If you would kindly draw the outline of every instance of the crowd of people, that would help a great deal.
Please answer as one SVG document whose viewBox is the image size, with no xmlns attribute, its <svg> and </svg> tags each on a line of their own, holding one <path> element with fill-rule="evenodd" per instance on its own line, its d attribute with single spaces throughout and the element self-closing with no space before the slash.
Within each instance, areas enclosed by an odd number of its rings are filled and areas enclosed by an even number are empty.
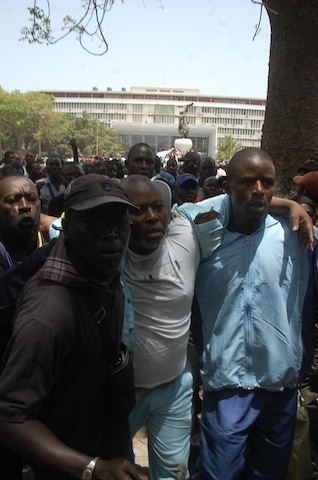
<svg viewBox="0 0 318 480">
<path fill-rule="evenodd" d="M 45 167 L 29 154 L 21 163 L 12 152 L 6 152 L 0 172 L 0 353 L 1 358 L 0 393 L 0 468 L 2 480 L 21 480 L 23 465 L 29 465 L 36 480 L 98 479 L 103 480 L 145 479 L 158 480 L 233 480 L 237 479 L 310 480 L 313 471 L 292 476 L 288 470 L 294 452 L 297 415 L 297 392 L 306 387 L 317 401 L 316 304 L 318 289 L 316 214 L 318 195 L 318 166 L 314 160 L 299 169 L 294 179 L 299 191 L 292 199 L 274 197 L 275 167 L 269 153 L 255 147 L 239 150 L 223 170 L 212 158 L 190 151 L 180 161 L 172 155 L 164 164 L 147 143 L 132 145 L 125 160 L 117 158 L 89 162 L 79 159 L 75 141 L 71 141 L 74 162 L 63 162 L 59 157 L 48 157 Z M 149 470 L 134 463 L 132 438 L 143 425 L 148 431 Z M 199 424 L 200 432 L 199 447 L 194 451 L 191 439 Z"/>
<path fill-rule="evenodd" d="M 127 157 L 120 156 L 100 157 L 96 156 L 89 159 L 78 156 L 76 143 L 71 143 L 73 150 L 73 157 L 62 158 L 55 156 L 46 157 L 45 161 L 28 151 L 23 159 L 12 151 L 5 152 L 0 167 L 0 173 L 1 177 L 16 171 L 29 177 L 36 185 L 41 195 L 41 208 L 43 213 L 49 213 L 54 216 L 56 212 L 54 205 L 51 214 L 48 210 L 48 202 L 62 195 L 69 182 L 81 174 L 94 173 L 104 174 L 112 178 L 117 178 L 121 179 L 127 176 Z M 222 184 L 226 175 L 226 163 L 215 161 L 210 157 L 206 157 L 194 152 L 190 152 L 183 157 L 179 157 L 172 151 L 165 159 L 156 155 L 153 175 L 158 175 L 168 182 L 174 191 L 174 199 L 178 203 L 189 200 L 182 200 L 189 194 L 191 199 L 195 194 L 195 202 L 223 193 Z M 176 179 L 183 173 L 191 173 L 195 178 L 195 182 L 187 182 L 191 177 L 180 183 L 180 177 L 176 186 Z"/>
</svg>

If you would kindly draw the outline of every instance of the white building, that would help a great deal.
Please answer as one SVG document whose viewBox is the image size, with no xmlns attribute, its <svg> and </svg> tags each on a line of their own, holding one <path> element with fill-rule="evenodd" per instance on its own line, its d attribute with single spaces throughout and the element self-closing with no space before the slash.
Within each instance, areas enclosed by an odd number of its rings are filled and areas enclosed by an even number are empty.
<svg viewBox="0 0 318 480">
<path fill-rule="evenodd" d="M 244 147 L 259 147 L 264 119 L 266 102 L 264 99 L 224 97 L 203 95 L 196 89 L 190 89 L 159 87 L 133 87 L 129 90 L 114 91 L 109 87 L 104 91 L 100 91 L 95 87 L 90 91 L 48 91 L 44 92 L 54 96 L 55 109 L 61 112 L 81 117 L 84 111 L 88 113 L 91 119 L 96 119 L 102 122 L 119 133 L 122 143 L 128 147 L 139 142 L 146 142 L 157 151 L 165 150 L 173 146 L 175 138 L 178 138 L 179 112 L 184 109 L 187 104 L 194 103 L 188 110 L 186 117 L 190 128 L 189 136 L 192 140 L 194 150 L 210 155 L 214 157 L 220 142 L 224 137 L 229 136 L 236 140 Z"/>
</svg>

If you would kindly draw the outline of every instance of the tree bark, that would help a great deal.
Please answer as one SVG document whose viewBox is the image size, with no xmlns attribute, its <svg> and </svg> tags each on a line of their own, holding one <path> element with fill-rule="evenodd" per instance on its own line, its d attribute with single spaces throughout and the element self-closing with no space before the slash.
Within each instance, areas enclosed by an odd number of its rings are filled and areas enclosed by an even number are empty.
<svg viewBox="0 0 318 480">
<path fill-rule="evenodd" d="M 263 0 L 270 20 L 271 28 L 271 38 L 267 102 L 262 138 L 262 147 L 270 153 L 275 163 L 277 178 L 277 192 L 285 197 L 295 193 L 295 186 L 292 181 L 293 176 L 297 174 L 297 168 L 308 160 L 312 156 L 318 156 L 318 5 L 317 0 Z"/>
</svg>

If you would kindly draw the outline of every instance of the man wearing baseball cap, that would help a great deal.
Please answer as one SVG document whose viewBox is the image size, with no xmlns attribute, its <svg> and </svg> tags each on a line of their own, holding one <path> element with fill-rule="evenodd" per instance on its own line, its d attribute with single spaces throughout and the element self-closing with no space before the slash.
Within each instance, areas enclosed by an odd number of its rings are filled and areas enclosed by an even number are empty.
<svg viewBox="0 0 318 480">
<path fill-rule="evenodd" d="M 311 199 L 316 207 L 318 206 L 318 171 L 310 171 L 303 175 L 298 175 L 293 178 L 295 184 L 300 185 L 297 193 L 299 195 L 304 195 Z"/>
<path fill-rule="evenodd" d="M 178 205 L 188 202 L 194 203 L 197 197 L 198 193 L 198 182 L 197 178 L 193 175 L 189 173 L 185 173 L 178 176 L 176 180 L 176 187 L 175 191 Z"/>
<path fill-rule="evenodd" d="M 135 209 L 118 182 L 103 175 L 93 174 L 76 178 L 65 193 L 65 217 L 63 221 L 63 231 L 45 264 L 26 286 L 19 299 L 14 320 L 14 330 L 5 355 L 0 382 L 0 440 L 27 460 L 34 470 L 35 480 L 64 480 L 74 478 L 85 480 L 96 478 L 101 480 L 138 479 L 145 478 L 128 460 L 131 449 L 128 415 L 134 405 L 133 380 L 127 351 L 121 341 L 124 310 L 124 298 L 118 266 L 125 252 L 130 232 L 128 208 Z M 1 479 L 8 480 L 5 472 L 1 472 Z"/>
</svg>

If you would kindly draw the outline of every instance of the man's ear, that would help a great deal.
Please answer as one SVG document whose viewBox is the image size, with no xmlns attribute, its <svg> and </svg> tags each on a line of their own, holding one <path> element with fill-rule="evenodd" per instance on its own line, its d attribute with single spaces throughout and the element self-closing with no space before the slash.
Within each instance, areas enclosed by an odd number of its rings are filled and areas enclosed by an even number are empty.
<svg viewBox="0 0 318 480">
<path fill-rule="evenodd" d="M 226 193 L 230 195 L 230 186 L 228 181 L 226 180 L 225 180 L 222 185 L 222 187 Z"/>
<path fill-rule="evenodd" d="M 69 239 L 70 238 L 69 231 L 69 220 L 67 218 L 63 218 L 62 221 L 62 226 L 65 239 Z"/>
</svg>

